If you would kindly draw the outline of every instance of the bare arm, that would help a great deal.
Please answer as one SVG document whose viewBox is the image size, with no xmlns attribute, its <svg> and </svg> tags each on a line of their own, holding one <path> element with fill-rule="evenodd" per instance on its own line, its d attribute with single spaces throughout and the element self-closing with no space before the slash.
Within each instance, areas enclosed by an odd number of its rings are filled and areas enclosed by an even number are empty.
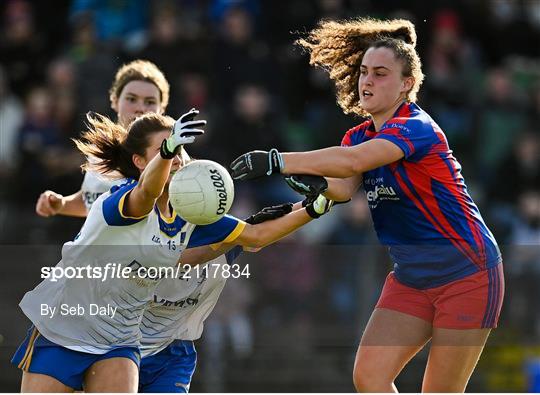
<svg viewBox="0 0 540 395">
<path fill-rule="evenodd" d="M 314 151 L 293 153 L 283 153 L 284 166 L 282 170 L 283 174 L 304 174 L 319 175 L 327 177 L 344 178 L 351 177 L 396 161 L 404 157 L 403 151 L 396 145 L 388 140 L 380 139 L 373 139 L 352 147 L 331 147 Z"/>
<path fill-rule="evenodd" d="M 159 152 L 146 166 L 141 174 L 137 186 L 128 192 L 124 206 L 124 215 L 130 217 L 139 217 L 147 215 L 152 209 L 156 201 L 162 194 L 167 181 L 170 175 L 173 159 L 184 144 L 188 144 L 193 143 L 196 137 L 204 133 L 201 128 L 206 124 L 206 120 L 194 120 L 199 113 L 196 109 L 192 109 L 175 120 L 169 137 L 165 139 L 157 150 Z"/>
<path fill-rule="evenodd" d="M 234 240 L 235 244 L 253 248 L 262 248 L 277 241 L 298 229 L 312 220 L 312 218 L 306 213 L 305 209 L 301 209 L 292 212 L 285 216 L 275 220 L 265 222 L 260 224 L 254 225 L 247 224 L 241 234 Z"/>
<path fill-rule="evenodd" d="M 171 171 L 172 159 L 164 159 L 158 154 L 151 160 L 143 171 L 139 179 L 137 186 L 130 191 L 126 197 L 126 202 L 124 205 L 124 210 L 123 215 L 130 217 L 140 217 L 148 214 L 153 208 L 156 201 L 162 194 Z"/>
<path fill-rule="evenodd" d="M 64 203 L 63 207 L 58 214 L 69 216 L 80 217 L 87 217 L 87 209 L 84 203 L 82 196 L 82 191 L 79 191 L 71 195 L 64 197 Z"/>
<path fill-rule="evenodd" d="M 188 249 L 183 252 L 180 260 L 181 264 L 185 264 L 193 266 L 207 262 L 227 252 L 237 245 L 252 248 L 259 249 L 275 242 L 291 233 L 303 225 L 311 221 L 313 219 L 306 213 L 305 209 L 302 208 L 289 214 L 277 219 L 268 221 L 254 225 L 247 224 L 241 234 L 231 243 L 225 243 L 221 244 L 215 249 L 207 245 Z"/>
<path fill-rule="evenodd" d="M 187 264 L 193 266 L 207 262 L 227 252 L 237 245 L 243 246 L 252 252 L 256 252 L 267 245 L 271 244 L 275 242 L 289 234 L 311 220 L 312 218 L 302 206 L 302 201 L 293 205 L 294 210 L 288 214 L 278 218 L 268 220 L 252 225 L 247 222 L 241 234 L 235 240 L 230 243 L 224 243 L 191 248 L 185 250 L 182 254 L 180 261 L 183 264 Z M 322 210 L 322 206 L 318 209 Z M 326 206 L 325 211 L 328 211 Z"/>
<path fill-rule="evenodd" d="M 236 246 L 235 242 L 231 243 L 223 243 L 210 246 L 205 246 L 190 248 L 183 252 L 180 260 L 181 264 L 186 264 L 193 266 L 207 262 L 224 254 Z M 258 224 L 278 218 L 287 214 L 287 204 L 277 206 L 267 207 L 263 209 L 258 213 L 249 217 L 245 222 L 252 224 Z M 302 202 L 298 202 L 291 206 L 293 211 L 302 209 Z M 260 250 L 260 248 L 255 248 L 251 249 L 247 249 L 251 252 L 256 252 Z"/>
<path fill-rule="evenodd" d="M 46 217 L 57 215 L 61 215 L 77 217 L 86 217 L 87 213 L 86 207 L 82 199 L 82 190 L 68 196 L 64 196 L 48 190 L 41 194 L 36 204 L 36 213 L 41 216 Z"/>
<path fill-rule="evenodd" d="M 342 202 L 352 198 L 357 191 L 363 179 L 363 175 L 361 174 L 346 178 L 331 178 L 327 177 L 326 179 L 328 183 L 328 188 L 323 195 L 329 199 L 339 202 Z"/>
<path fill-rule="evenodd" d="M 183 251 L 180 260 L 180 264 L 194 266 L 205 263 L 222 255 L 226 253 L 230 250 L 235 247 L 235 244 L 226 243 L 219 245 L 218 249 L 214 249 L 207 245 L 198 247 L 190 248 Z"/>
</svg>

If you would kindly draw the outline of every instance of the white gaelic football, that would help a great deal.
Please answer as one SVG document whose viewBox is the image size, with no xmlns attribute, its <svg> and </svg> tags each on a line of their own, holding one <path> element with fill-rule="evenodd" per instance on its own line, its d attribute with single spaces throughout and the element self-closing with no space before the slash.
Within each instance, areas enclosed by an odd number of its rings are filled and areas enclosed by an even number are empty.
<svg viewBox="0 0 540 395">
<path fill-rule="evenodd" d="M 196 225 L 205 225 L 213 223 L 219 220 L 229 211 L 234 199 L 234 186 L 233 181 L 226 169 L 218 163 L 207 160 L 196 160 L 189 163 L 173 175 L 169 187 L 169 198 L 172 206 L 180 217 L 189 222 Z"/>
</svg>

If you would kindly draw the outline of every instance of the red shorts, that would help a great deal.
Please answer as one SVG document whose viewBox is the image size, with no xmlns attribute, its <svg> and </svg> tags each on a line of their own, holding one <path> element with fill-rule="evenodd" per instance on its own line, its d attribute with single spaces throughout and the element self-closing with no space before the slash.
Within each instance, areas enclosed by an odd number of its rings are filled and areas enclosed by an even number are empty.
<svg viewBox="0 0 540 395">
<path fill-rule="evenodd" d="M 504 296 L 504 282 L 503 265 L 499 264 L 494 267 L 438 287 L 422 290 L 413 288 L 400 283 L 395 277 L 393 271 L 388 275 L 376 308 L 383 308 L 397 311 L 417 317 L 432 323 L 433 327 L 452 329 L 465 329 L 496 328 Z"/>
</svg>

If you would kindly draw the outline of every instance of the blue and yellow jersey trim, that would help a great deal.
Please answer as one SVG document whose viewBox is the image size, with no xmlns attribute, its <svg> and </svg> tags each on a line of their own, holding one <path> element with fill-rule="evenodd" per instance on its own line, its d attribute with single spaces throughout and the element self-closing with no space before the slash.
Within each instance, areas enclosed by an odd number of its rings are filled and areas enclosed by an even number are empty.
<svg viewBox="0 0 540 395">
<path fill-rule="evenodd" d="M 134 189 L 137 184 L 136 180 L 131 179 L 127 182 L 119 186 L 113 186 L 111 189 L 111 194 L 107 197 L 105 199 L 102 204 L 102 209 L 105 220 L 109 226 L 121 226 L 132 225 L 147 217 L 150 212 L 143 216 L 137 217 L 126 216 L 124 213 L 124 206 L 127 195 Z"/>
<path fill-rule="evenodd" d="M 135 217 L 131 216 L 126 216 L 124 213 L 124 205 L 126 196 L 132 191 L 130 190 L 124 193 L 120 199 L 118 206 L 119 212 L 122 218 L 140 220 L 146 217 L 149 213 L 142 216 Z"/>
<path fill-rule="evenodd" d="M 243 231 L 246 225 L 246 223 L 232 216 L 226 215 L 218 221 L 212 224 L 201 226 L 196 226 L 189 241 L 188 248 L 209 245 L 233 242 Z"/>
<path fill-rule="evenodd" d="M 210 247 L 211 249 L 216 250 L 223 244 L 230 243 L 232 243 L 243 231 L 245 229 L 246 223 L 242 221 L 240 221 L 237 225 L 236 227 L 226 239 L 220 242 L 211 244 Z"/>
<path fill-rule="evenodd" d="M 171 208 L 173 214 L 169 218 L 163 215 L 159 210 L 157 206 L 154 206 L 154 209 L 158 217 L 160 231 L 165 235 L 170 238 L 175 237 L 182 229 L 187 222 L 178 216 L 174 209 Z"/>
<path fill-rule="evenodd" d="M 221 242 L 222 243 L 230 243 L 234 241 L 243 231 L 246 225 L 246 223 L 242 221 L 239 221 L 233 231 L 228 235 L 226 239 Z"/>
</svg>

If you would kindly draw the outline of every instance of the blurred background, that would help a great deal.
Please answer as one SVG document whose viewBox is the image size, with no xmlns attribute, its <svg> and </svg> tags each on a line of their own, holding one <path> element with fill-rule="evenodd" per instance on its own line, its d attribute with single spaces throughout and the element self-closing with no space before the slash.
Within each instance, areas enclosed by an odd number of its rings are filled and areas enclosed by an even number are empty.
<svg viewBox="0 0 540 395">
<path fill-rule="evenodd" d="M 79 135 L 88 109 L 113 116 L 107 93 L 118 65 L 140 57 L 157 63 L 171 83 L 171 101 L 167 113 L 174 117 L 195 106 L 209 122 L 206 134 L 188 149 L 194 157 L 211 159 L 226 165 L 238 155 L 252 149 L 310 150 L 339 144 L 345 131 L 361 120 L 343 115 L 335 102 L 333 87 L 326 74 L 309 66 L 307 56 L 291 44 L 299 35 L 312 29 L 320 18 L 375 17 L 402 17 L 414 21 L 426 79 L 418 102 L 443 128 L 460 163 L 470 191 L 504 252 L 507 292 L 499 328 L 493 332 L 468 391 L 540 391 L 540 0 L 403 1 L 393 0 L 173 0 L 58 0 L 54 1 L 4 0 L 0 2 L 0 304 L 0 391 L 19 391 L 20 372 L 8 362 L 30 325 L 17 306 L 24 293 L 39 283 L 39 267 L 58 262 L 61 244 L 78 233 L 82 220 L 67 217 L 39 218 L 34 211 L 35 201 L 46 188 L 68 195 L 80 189 L 82 160 L 70 139 Z M 357 343 L 391 265 L 385 251 L 376 241 L 362 190 L 352 202 L 308 226 L 286 241 L 255 254 L 244 254 L 237 262 L 250 265 L 250 280 L 230 280 L 197 345 L 200 355 L 191 391 L 281 392 L 353 392 L 351 374 Z M 238 183 L 233 214 L 244 217 L 269 204 L 300 199 L 278 177 L 256 182 Z M 419 391 L 426 355 L 424 351 L 411 362 L 396 382 L 400 391 Z"/>
</svg>

